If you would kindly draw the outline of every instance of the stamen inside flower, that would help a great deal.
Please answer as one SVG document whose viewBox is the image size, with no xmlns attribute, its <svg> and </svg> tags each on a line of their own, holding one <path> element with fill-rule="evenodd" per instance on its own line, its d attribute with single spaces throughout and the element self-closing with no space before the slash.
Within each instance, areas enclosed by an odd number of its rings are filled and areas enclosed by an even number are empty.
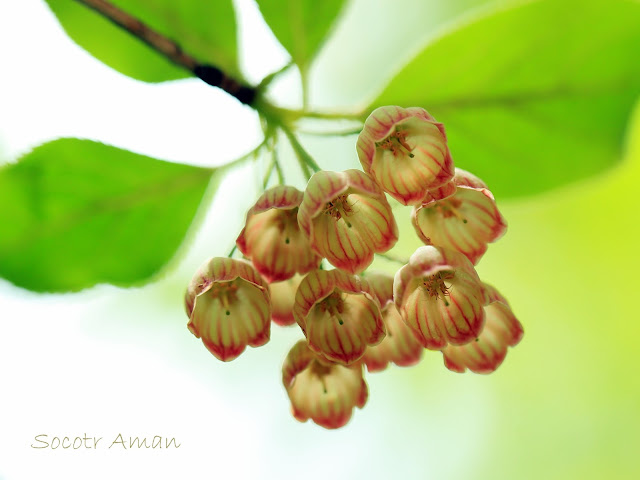
<svg viewBox="0 0 640 480">
<path fill-rule="evenodd" d="M 281 233 L 281 237 L 284 238 L 285 244 L 289 244 L 291 237 L 297 235 L 299 228 L 297 220 L 298 207 L 286 210 L 282 210 L 278 216 L 277 221 L 277 227 Z"/>
<path fill-rule="evenodd" d="M 443 200 L 436 203 L 433 208 L 439 212 L 444 218 L 449 218 L 454 217 L 466 224 L 468 220 L 460 213 L 459 208 L 462 204 L 462 200 L 455 198 L 451 198 L 449 199 Z"/>
<path fill-rule="evenodd" d="M 324 211 L 325 214 L 330 216 L 336 220 L 339 220 L 345 217 L 352 215 L 354 212 L 352 203 L 351 205 L 348 200 L 349 194 L 343 194 L 326 203 Z M 348 227 L 351 228 L 351 223 L 346 220 L 345 221 Z"/>
<path fill-rule="evenodd" d="M 435 297 L 436 301 L 441 295 L 446 306 L 449 306 L 449 302 L 444 297 L 450 296 L 451 285 L 447 286 L 445 282 L 453 279 L 455 275 L 455 271 L 445 270 L 424 278 L 422 285 L 429 295 L 431 297 Z"/>
<path fill-rule="evenodd" d="M 405 130 L 400 130 L 396 127 L 396 132 L 391 134 L 383 140 L 379 142 L 376 142 L 376 146 L 385 150 L 390 150 L 395 156 L 398 152 L 407 154 L 411 158 L 415 157 L 411 150 L 413 150 L 406 141 L 406 138 L 409 132 Z"/>
<path fill-rule="evenodd" d="M 342 293 L 335 289 L 330 295 L 317 304 L 316 308 L 320 309 L 323 312 L 325 312 L 332 316 L 336 317 L 340 325 L 343 325 L 342 315 L 345 310 L 345 304 Z"/>
<path fill-rule="evenodd" d="M 218 300 L 223 306 L 225 310 L 225 314 L 228 316 L 231 314 L 230 309 L 230 305 L 237 300 L 237 291 L 240 289 L 236 279 L 232 281 L 224 282 L 215 282 L 208 293 L 213 298 Z"/>
</svg>

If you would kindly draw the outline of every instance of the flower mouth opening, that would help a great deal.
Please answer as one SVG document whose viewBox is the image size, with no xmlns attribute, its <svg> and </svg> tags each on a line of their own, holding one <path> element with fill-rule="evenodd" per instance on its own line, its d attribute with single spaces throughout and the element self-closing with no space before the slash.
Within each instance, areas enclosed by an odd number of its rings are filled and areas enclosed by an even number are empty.
<svg viewBox="0 0 640 480">
<path fill-rule="evenodd" d="M 241 287 L 241 282 L 245 282 L 241 279 L 237 278 L 231 281 L 217 282 L 213 283 L 210 288 L 206 293 L 211 299 L 219 301 L 223 308 L 226 316 L 231 316 L 231 306 L 238 301 L 238 293 Z"/>
<path fill-rule="evenodd" d="M 351 216 L 356 213 L 353 207 L 354 207 L 356 202 L 352 203 L 349 199 L 349 193 L 343 193 L 325 204 L 323 211 L 325 215 L 328 215 L 337 221 L 343 219 L 350 229 L 352 225 L 346 218 Z"/>
<path fill-rule="evenodd" d="M 445 298 L 450 296 L 452 285 L 451 281 L 455 276 L 455 270 L 442 270 L 430 275 L 428 275 L 423 277 L 421 283 L 422 287 L 432 299 L 434 296 L 436 300 L 442 298 L 446 306 L 449 306 L 449 301 Z"/>
<path fill-rule="evenodd" d="M 412 152 L 413 148 L 407 143 L 406 138 L 409 132 L 396 127 L 395 131 L 388 135 L 387 137 L 380 141 L 375 143 L 376 147 L 385 150 L 389 150 L 395 157 L 399 154 L 404 154 L 411 158 L 415 156 Z"/>
<path fill-rule="evenodd" d="M 465 224 L 469 221 L 464 217 L 460 211 L 460 208 L 463 203 L 461 199 L 455 197 L 436 202 L 436 203 L 432 208 L 441 215 L 444 219 L 451 218 L 455 218 L 461 221 Z"/>
<path fill-rule="evenodd" d="M 295 238 L 298 234 L 299 228 L 297 217 L 298 211 L 298 206 L 290 209 L 284 209 L 280 211 L 278 216 L 277 227 L 286 245 L 291 244 L 291 238 Z"/>
<path fill-rule="evenodd" d="M 316 304 L 316 308 L 322 312 L 337 318 L 339 324 L 343 326 L 344 322 L 342 317 L 346 309 L 345 301 L 341 292 L 334 288 L 334 291 L 322 300 Z"/>
</svg>

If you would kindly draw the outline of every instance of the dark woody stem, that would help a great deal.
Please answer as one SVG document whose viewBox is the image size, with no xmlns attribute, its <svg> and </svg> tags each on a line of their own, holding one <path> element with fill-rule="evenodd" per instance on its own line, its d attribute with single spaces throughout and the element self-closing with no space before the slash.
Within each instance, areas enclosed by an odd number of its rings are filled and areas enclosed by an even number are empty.
<svg viewBox="0 0 640 480">
<path fill-rule="evenodd" d="M 213 65 L 199 63 L 195 58 L 184 52 L 178 44 L 151 28 L 139 20 L 105 0 L 76 0 L 97 12 L 115 24 L 138 38 L 159 53 L 177 65 L 184 68 L 208 84 L 220 88 L 234 97 L 244 104 L 251 105 L 256 97 L 257 90 L 252 87 L 243 85 L 237 80 L 229 76 Z"/>
</svg>

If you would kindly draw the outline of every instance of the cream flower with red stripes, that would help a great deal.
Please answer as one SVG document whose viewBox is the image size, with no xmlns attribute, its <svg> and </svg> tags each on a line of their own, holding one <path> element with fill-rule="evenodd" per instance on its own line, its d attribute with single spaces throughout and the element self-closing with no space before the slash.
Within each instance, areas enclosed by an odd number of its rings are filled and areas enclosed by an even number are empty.
<svg viewBox="0 0 640 480">
<path fill-rule="evenodd" d="M 387 251 L 395 244 L 398 238 L 397 226 L 388 201 L 379 186 L 366 174 L 358 170 L 347 170 L 343 172 L 322 171 L 313 175 L 309 181 L 302 202 L 298 211 L 298 223 L 309 240 L 312 249 L 319 255 L 326 258 L 336 267 L 353 274 L 361 272 L 371 264 L 375 254 Z"/>
<path fill-rule="evenodd" d="M 365 122 L 364 127 L 357 140 L 356 149 L 364 171 L 372 176 L 379 185 L 389 194 L 404 205 L 420 204 L 429 190 L 434 190 L 447 183 L 453 177 L 454 169 L 453 162 L 448 148 L 444 126 L 438 122 L 424 109 L 415 107 L 405 109 L 397 106 L 386 106 L 378 108 L 372 112 Z"/>
<path fill-rule="evenodd" d="M 450 370 L 461 373 L 468 369 L 476 373 L 487 374 L 496 370 L 505 359 L 508 348 L 517 345 L 523 336 L 524 332 L 522 326 L 511 310 L 506 299 L 492 286 L 484 284 L 490 301 L 484 308 L 486 318 L 485 325 L 477 340 L 464 345 L 458 346 L 449 345 L 442 350 L 445 366 Z"/>
<path fill-rule="evenodd" d="M 230 361 L 240 355 L 248 345 L 255 347 L 263 345 L 268 342 L 270 335 L 271 306 L 268 285 L 248 261 L 217 257 L 206 261 L 195 274 L 188 287 L 185 297 L 186 312 L 189 317 L 188 328 L 197 338 L 201 338 L 204 345 L 215 357 L 223 361 Z"/>
<path fill-rule="evenodd" d="M 303 197 L 303 193 L 291 186 L 280 185 L 269 189 L 264 192 L 247 214 L 245 226 L 238 237 L 236 243 L 240 251 L 251 260 L 258 271 L 270 282 L 275 282 L 289 279 L 296 273 L 303 273 L 316 269 L 322 259 L 311 250 L 307 239 L 300 231 L 297 219 L 298 209 Z"/>
<path fill-rule="evenodd" d="M 399 366 L 411 366 L 417 364 L 420 360 L 424 351 L 422 346 L 408 326 L 403 321 L 393 300 L 393 277 L 389 275 L 380 273 L 367 274 L 366 278 L 381 306 L 381 311 L 387 334 L 380 344 L 367 347 L 363 359 L 369 372 L 377 372 L 386 369 L 389 363 L 393 363 Z"/>
<path fill-rule="evenodd" d="M 487 249 L 487 244 L 498 240 L 506 230 L 506 222 L 497 208 L 494 198 L 484 182 L 475 176 L 461 169 L 456 168 L 456 172 L 453 182 L 456 186 L 455 194 L 445 199 L 437 201 L 432 200 L 414 208 L 412 215 L 412 222 L 416 231 L 421 239 L 428 245 L 434 245 L 454 249 L 466 255 L 475 265 Z"/>
<path fill-rule="evenodd" d="M 385 328 L 377 299 L 365 280 L 336 269 L 328 271 L 317 270 L 310 273 L 303 279 L 297 291 L 293 311 L 295 317 L 306 337 L 311 349 L 329 360 L 346 365 L 354 363 L 362 357 L 368 345 L 377 345 L 385 336 Z"/>
<path fill-rule="evenodd" d="M 398 270 L 394 280 L 394 301 L 402 317 L 425 348 L 439 350 L 450 344 L 462 345 L 476 339 L 482 330 L 485 319 L 484 307 L 486 298 L 485 290 L 471 262 L 459 252 L 438 247 L 426 246 L 417 249 L 410 259 L 408 264 Z"/>
<path fill-rule="evenodd" d="M 345 366 L 329 362 L 316 354 L 309 349 L 306 342 L 301 339 L 289 352 L 283 365 L 283 383 L 290 399 L 293 416 L 299 421 L 304 422 L 309 418 L 317 424 L 328 429 L 333 429 L 342 427 L 350 420 L 354 407 L 363 408 L 368 398 L 368 389 L 363 377 L 362 365 L 358 364 Z"/>
<path fill-rule="evenodd" d="M 269 286 L 271 296 L 272 310 L 272 319 L 275 324 L 282 326 L 288 326 L 296 323 L 293 313 L 293 306 L 297 289 L 303 278 L 301 275 L 297 274 L 295 276 L 287 280 L 279 282 L 270 283 Z"/>
</svg>

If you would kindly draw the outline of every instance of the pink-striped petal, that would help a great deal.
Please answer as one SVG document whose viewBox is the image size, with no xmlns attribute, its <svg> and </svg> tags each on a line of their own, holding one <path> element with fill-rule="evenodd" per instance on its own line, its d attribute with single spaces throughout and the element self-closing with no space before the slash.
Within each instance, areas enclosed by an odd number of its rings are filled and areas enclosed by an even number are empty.
<svg viewBox="0 0 640 480">
<path fill-rule="evenodd" d="M 387 334 L 380 344 L 367 347 L 363 359 L 369 372 L 377 372 L 385 370 L 390 362 L 403 367 L 415 365 L 420 361 L 424 350 L 411 329 L 405 324 L 394 303 L 388 303 L 382 310 L 383 320 L 386 326 Z"/>
<path fill-rule="evenodd" d="M 485 319 L 483 307 L 487 299 L 485 289 L 470 261 L 463 255 L 455 251 L 437 247 L 425 246 L 418 249 L 410 258 L 409 263 L 397 272 L 394 281 L 394 302 L 404 321 L 411 329 L 420 343 L 427 349 L 440 350 L 449 344 L 461 345 L 476 339 L 482 330 Z"/>
<path fill-rule="evenodd" d="M 448 369 L 456 372 L 463 373 L 468 369 L 476 373 L 487 374 L 496 370 L 505 359 L 508 348 L 517 345 L 523 336 L 523 328 L 507 304 L 498 300 L 494 300 L 484 307 L 486 319 L 485 325 L 478 339 L 465 345 L 457 346 L 450 345 L 442 350 L 445 365 Z M 497 294 L 489 293 L 491 298 L 501 297 L 493 287 L 486 286 Z"/>
<path fill-rule="evenodd" d="M 373 180 L 363 172 L 356 170 L 349 170 L 342 172 L 320 171 L 310 179 L 298 212 L 298 222 L 308 238 L 312 249 L 319 255 L 328 259 L 334 266 L 353 274 L 361 272 L 371 264 L 374 254 L 389 250 L 396 242 L 398 237 L 397 226 L 389 205 L 384 194 Z"/>
<path fill-rule="evenodd" d="M 454 195 L 443 200 L 415 207 L 412 214 L 412 222 L 418 235 L 426 244 L 440 246 L 456 250 L 467 256 L 474 265 L 478 262 L 487 249 L 487 244 L 495 241 L 503 235 L 506 229 L 506 222 L 498 210 L 491 192 L 483 186 L 481 181 L 467 172 L 456 168 L 456 176 L 457 190 Z"/>
<path fill-rule="evenodd" d="M 271 309 L 269 290 L 267 284 L 247 261 L 216 257 L 205 262 L 194 276 L 185 294 L 185 304 L 189 319 L 188 328 L 197 338 L 201 338 L 207 349 L 217 358 L 223 361 L 233 360 L 243 352 L 247 345 L 255 347 L 263 345 L 269 340 Z"/>
<path fill-rule="evenodd" d="M 385 337 L 385 329 L 378 302 L 366 281 L 338 270 L 324 271 L 317 270 L 308 274 L 302 281 L 297 291 L 293 310 L 294 316 L 307 338 L 310 349 L 327 359 L 347 366 L 357 361 L 362 357 L 367 346 L 377 344 Z"/>
<path fill-rule="evenodd" d="M 307 237 L 300 231 L 297 219 L 298 208 L 303 198 L 303 193 L 291 186 L 276 186 L 265 191 L 252 208 L 248 211 L 245 226 L 238 237 L 236 243 L 239 249 L 246 257 L 250 258 L 258 271 L 270 282 L 276 282 L 288 279 L 297 273 L 303 274 L 318 267 L 321 261 L 321 257 L 314 253 L 310 247 Z"/>
<path fill-rule="evenodd" d="M 359 158 L 365 172 L 371 175 L 384 190 L 404 205 L 413 205 L 421 203 L 428 191 L 437 189 L 452 179 L 454 173 L 453 162 L 448 148 L 444 127 L 423 109 L 415 107 L 406 109 L 395 106 L 386 106 L 374 110 L 365 122 L 363 130 L 360 134 L 356 145 Z"/>
<path fill-rule="evenodd" d="M 283 366 L 283 382 L 290 400 L 293 416 L 299 421 L 304 422 L 310 419 L 317 424 L 328 429 L 335 429 L 344 426 L 350 419 L 355 407 L 362 408 L 368 399 L 368 389 L 363 377 L 363 373 L 361 364 L 346 366 L 338 365 L 327 362 L 312 352 L 304 341 L 299 341 L 288 354 Z"/>
<path fill-rule="evenodd" d="M 297 274 L 294 277 L 280 282 L 270 283 L 269 286 L 271 296 L 272 310 L 272 319 L 275 324 L 282 326 L 288 326 L 296 323 L 293 313 L 293 306 L 297 289 L 303 277 Z"/>
</svg>

